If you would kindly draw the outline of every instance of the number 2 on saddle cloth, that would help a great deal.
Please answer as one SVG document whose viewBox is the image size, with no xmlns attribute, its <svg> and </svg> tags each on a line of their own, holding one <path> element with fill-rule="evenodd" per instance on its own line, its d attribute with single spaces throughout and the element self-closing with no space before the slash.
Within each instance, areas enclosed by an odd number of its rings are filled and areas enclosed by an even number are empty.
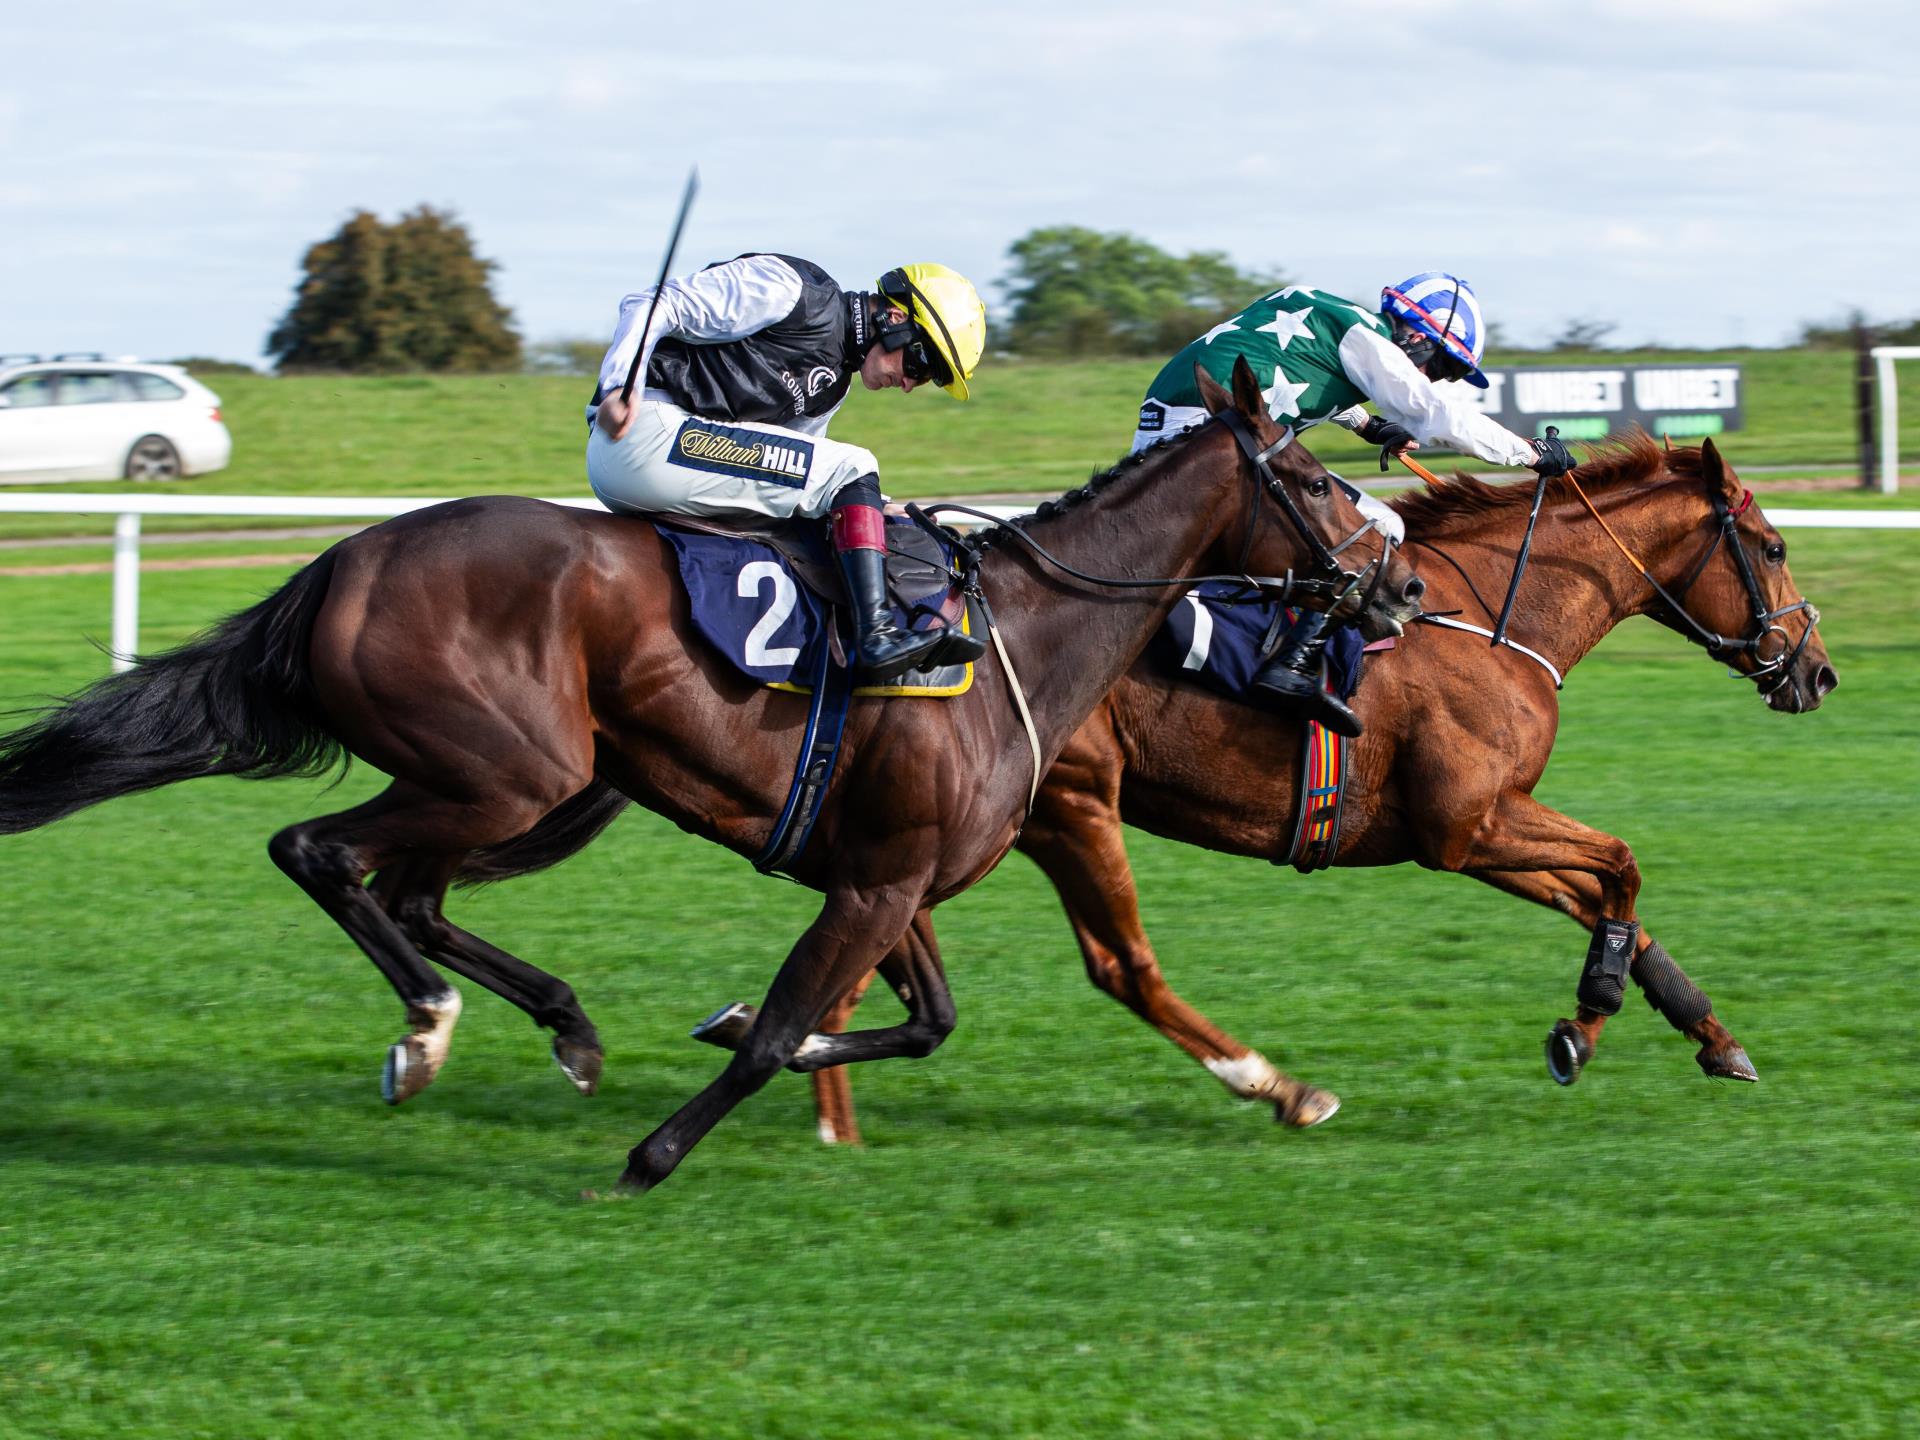
<svg viewBox="0 0 1920 1440">
<path fill-rule="evenodd" d="M 928 548 L 933 541 L 911 522 L 889 520 L 889 575 L 894 593 L 896 622 L 916 630 L 954 627 L 959 633 L 952 648 L 964 658 L 900 676 L 881 685 L 854 687 L 848 660 L 848 636 L 835 630 L 832 607 L 778 548 L 749 538 L 657 524 L 674 551 L 696 629 L 743 677 L 770 687 L 813 696 L 792 787 L 767 846 L 753 862 L 763 873 L 783 870 L 803 850 L 834 768 L 846 716 L 853 696 L 949 697 L 965 693 L 973 683 L 973 659 L 980 651 L 978 618 L 955 590 L 947 557 Z M 835 573 L 823 545 L 801 565 L 813 577 Z M 784 540 L 795 547 L 817 544 L 812 527 L 793 527 Z"/>
<path fill-rule="evenodd" d="M 1197 586 L 1175 607 L 1148 653 L 1164 672 L 1197 682 L 1232 698 L 1245 700 L 1252 680 L 1295 612 L 1266 600 L 1249 601 L 1244 588 L 1217 582 Z M 1349 741 L 1310 721 L 1303 731 L 1300 803 L 1287 850 L 1269 857 L 1277 864 L 1291 864 L 1304 873 L 1330 865 L 1337 850 Z M 1356 630 L 1343 626 L 1328 637 L 1326 688 L 1344 701 L 1352 696 L 1361 679 L 1364 645 Z M 1264 716 L 1249 716 L 1250 723 L 1274 723 Z"/>
</svg>

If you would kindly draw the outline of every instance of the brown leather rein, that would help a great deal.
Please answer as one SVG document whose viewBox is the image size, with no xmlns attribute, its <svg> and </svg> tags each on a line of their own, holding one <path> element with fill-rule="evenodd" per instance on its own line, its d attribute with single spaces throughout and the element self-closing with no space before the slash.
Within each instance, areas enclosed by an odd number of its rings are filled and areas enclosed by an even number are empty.
<svg viewBox="0 0 1920 1440">
<path fill-rule="evenodd" d="M 1577 481 L 1575 470 L 1564 475 L 1578 499 L 1627 561 L 1654 591 L 1690 642 L 1701 644 L 1712 657 L 1728 665 L 1729 677 L 1753 679 L 1764 696 L 1787 681 L 1791 667 L 1805 649 L 1820 618 L 1818 610 L 1805 597 L 1773 610 L 1768 608 L 1749 559 L 1736 534 L 1737 520 L 1753 503 L 1753 491 L 1746 489 L 1738 506 L 1730 506 L 1717 488 L 1709 494 L 1718 525 L 1675 593 L 1668 592 L 1612 528 Z M 1754 631 L 1742 640 L 1732 640 L 1700 624 L 1687 610 L 1682 601 L 1723 542 L 1729 547 L 1749 601 Z M 1523 544 L 1491 644 L 1502 644 L 1506 625 L 1527 559 L 1527 545 Z M 1806 612 L 1806 624 L 1796 645 L 1778 620 L 1797 612 Z M 1414 474 L 1436 489 L 1444 483 L 1422 465 L 1403 454 L 1397 457 Z M 1761 651 L 1769 635 L 1780 635 L 1780 651 L 1770 660 Z M 1529 542 L 1546 484 L 1543 476 L 1528 523 Z M 1745 673 L 1733 667 L 1732 661 L 1744 654 L 1752 656 L 1756 668 Z"/>
</svg>

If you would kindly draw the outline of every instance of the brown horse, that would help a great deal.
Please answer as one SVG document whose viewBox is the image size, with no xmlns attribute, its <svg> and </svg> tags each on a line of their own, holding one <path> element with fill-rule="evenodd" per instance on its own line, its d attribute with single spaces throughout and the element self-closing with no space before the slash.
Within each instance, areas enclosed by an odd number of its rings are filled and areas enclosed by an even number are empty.
<svg viewBox="0 0 1920 1440">
<path fill-rule="evenodd" d="M 1243 1098 L 1273 1102 L 1280 1121 L 1306 1127 L 1330 1117 L 1338 1098 L 1285 1074 L 1195 1010 L 1168 986 L 1141 925 L 1121 822 L 1223 853 L 1283 859 L 1296 806 L 1300 730 L 1138 662 L 1061 752 L 1018 843 L 1058 888 L 1093 983 L 1141 1016 Z M 1471 634 L 1424 626 L 1390 652 L 1374 654 L 1356 701 L 1367 730 L 1350 752 L 1350 780 L 1335 864 L 1369 867 L 1414 861 L 1428 868 L 1458 872 L 1562 912 L 1590 931 L 1604 920 L 1636 921 L 1640 876 L 1628 845 L 1536 802 L 1530 793 L 1546 767 L 1557 729 L 1556 680 L 1544 664 Z M 1712 446 L 1664 452 L 1643 436 L 1608 449 L 1548 489 L 1533 557 L 1520 589 L 1509 634 L 1564 674 L 1622 619 L 1643 613 L 1701 643 L 1755 682 L 1774 710 L 1811 711 L 1838 682 L 1785 564 L 1785 545 Z M 1532 486 L 1495 487 L 1460 478 L 1396 500 L 1425 580 L 1427 611 L 1493 627 L 1526 520 Z M 1653 1007 L 1698 1044 L 1697 1061 L 1708 1076 L 1755 1080 L 1748 1058 L 1664 948 L 1641 930 L 1630 972 Z M 1610 1012 L 1603 1002 L 1556 1024 L 1548 1040 L 1549 1067 L 1563 1084 L 1577 1079 Z M 857 1142 L 858 1133 L 844 1071 L 814 1076 L 822 1138 Z M 922 915 L 882 974 L 903 976 L 910 954 L 935 950 L 930 919 Z M 726 1044 L 752 1013 L 744 1007 L 707 1037 Z M 829 1028 L 846 1022 L 864 984 L 830 1016 Z M 1636 550 L 1664 599 L 1623 552 Z"/>
<path fill-rule="evenodd" d="M 511 498 L 460 501 L 401 517 L 341 542 L 267 600 L 178 651 L 146 659 L 0 741 L 0 833 L 29 829 L 104 798 L 203 774 L 274 775 L 321 768 L 346 750 L 392 776 L 390 788 L 362 805 L 280 831 L 269 852 L 385 973 L 405 1005 L 411 1032 L 388 1054 L 386 1088 L 396 1102 L 426 1085 L 443 1061 L 461 1002 L 428 960 L 480 981 L 557 1029 L 556 1053 L 578 1085 L 590 1090 L 601 1065 L 597 1037 L 566 986 L 450 924 L 441 913 L 446 884 L 483 853 L 591 823 L 600 781 L 697 833 L 749 856 L 765 847 L 794 765 L 807 702 L 739 679 L 694 633 L 668 548 L 652 525 Z M 1393 632 L 1416 611 L 1420 581 L 1383 545 L 1362 572 L 1343 574 L 1334 556 L 1371 530 L 1302 447 L 1283 448 L 1243 364 L 1230 397 L 1215 384 L 1206 399 L 1218 419 L 1046 506 L 1032 528 L 1064 566 L 1136 578 L 1117 588 L 1066 580 L 995 531 L 984 539 L 979 578 L 1000 614 L 1005 653 L 1020 663 L 1031 727 L 1024 726 L 1006 665 L 984 665 L 972 693 L 949 703 L 857 705 L 811 845 L 788 869 L 825 896 L 823 909 L 786 958 L 746 1039 L 720 1076 L 630 1152 L 625 1187 L 657 1185 L 716 1123 L 793 1057 L 836 1000 L 890 951 L 918 914 L 974 884 L 1004 856 L 1023 823 L 1036 781 L 1200 571 L 1308 572 L 1373 632 Z M 952 1007 L 936 953 L 916 954 L 909 1023 L 820 1045 L 838 1061 L 927 1053 L 952 1027 Z"/>
</svg>

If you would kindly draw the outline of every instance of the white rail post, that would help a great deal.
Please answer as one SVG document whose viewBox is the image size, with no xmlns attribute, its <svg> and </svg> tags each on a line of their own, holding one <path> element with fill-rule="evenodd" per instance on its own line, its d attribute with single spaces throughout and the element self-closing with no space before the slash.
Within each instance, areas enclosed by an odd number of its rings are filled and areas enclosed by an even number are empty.
<svg viewBox="0 0 1920 1440">
<path fill-rule="evenodd" d="M 1879 490 L 1885 494 L 1897 493 L 1899 486 L 1898 461 L 1898 406 L 1895 373 L 1895 358 L 1888 347 L 1877 347 L 1873 353 L 1876 361 L 1880 415 L 1880 459 Z"/>
<path fill-rule="evenodd" d="M 141 530 L 141 517 L 139 513 L 122 512 L 116 517 L 114 547 L 111 649 L 113 670 L 117 673 L 131 669 L 139 644 L 139 541 Z"/>
</svg>

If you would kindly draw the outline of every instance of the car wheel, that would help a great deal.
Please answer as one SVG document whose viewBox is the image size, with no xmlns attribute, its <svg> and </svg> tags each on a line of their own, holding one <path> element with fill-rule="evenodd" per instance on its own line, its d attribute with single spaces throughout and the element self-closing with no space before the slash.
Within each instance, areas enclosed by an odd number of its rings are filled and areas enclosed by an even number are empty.
<svg viewBox="0 0 1920 1440">
<path fill-rule="evenodd" d="M 182 473 L 180 457 L 172 443 L 159 435 L 147 435 L 138 440 L 130 450 L 125 467 L 125 476 L 129 481 L 144 482 L 165 481 L 179 478 Z"/>
</svg>

